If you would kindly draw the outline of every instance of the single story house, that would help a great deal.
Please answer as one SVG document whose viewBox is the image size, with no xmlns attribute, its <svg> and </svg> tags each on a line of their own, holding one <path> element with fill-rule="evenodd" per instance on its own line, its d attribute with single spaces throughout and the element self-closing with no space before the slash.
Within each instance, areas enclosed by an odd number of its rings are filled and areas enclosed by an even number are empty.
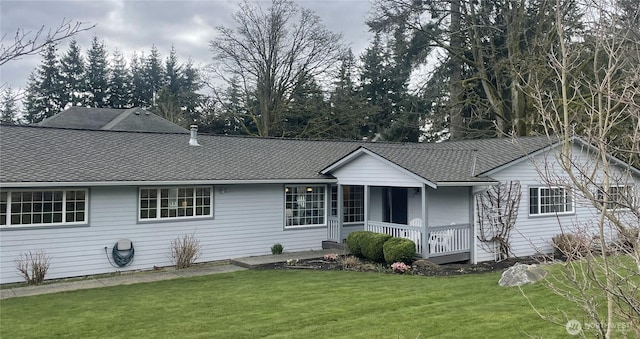
<svg viewBox="0 0 640 339">
<path fill-rule="evenodd" d="M 354 230 L 369 230 L 413 239 L 420 256 L 439 262 L 466 260 L 477 262 L 495 259 L 495 252 L 478 243 L 475 198 L 489 187 L 503 182 L 518 181 L 522 188 L 518 219 L 512 237 L 512 251 L 517 257 L 552 251 L 550 237 L 561 232 L 559 223 L 570 225 L 590 220 L 597 212 L 573 197 L 570 189 L 550 185 L 542 177 L 541 171 L 550 171 L 562 176 L 557 170 L 557 144 L 544 137 L 458 141 L 433 144 L 415 144 L 303 140 L 190 134 L 71 129 L 36 126 L 0 126 L 0 284 L 22 281 L 13 261 L 25 252 L 42 250 L 52 259 L 47 278 L 61 278 L 172 265 L 169 254 L 171 240 L 190 234 L 200 241 L 202 252 L 198 261 L 203 262 L 246 256 L 269 254 L 272 244 L 281 243 L 287 251 L 319 249 L 325 241 L 341 242 Z M 113 264 L 112 249 L 120 239 L 128 239 L 135 247 L 134 259 L 124 268 Z M 629 186 L 638 185 L 640 171 L 614 158 L 610 158 Z M 588 163 L 592 160 L 591 147 L 578 139 L 572 139 L 573 156 Z"/>
</svg>

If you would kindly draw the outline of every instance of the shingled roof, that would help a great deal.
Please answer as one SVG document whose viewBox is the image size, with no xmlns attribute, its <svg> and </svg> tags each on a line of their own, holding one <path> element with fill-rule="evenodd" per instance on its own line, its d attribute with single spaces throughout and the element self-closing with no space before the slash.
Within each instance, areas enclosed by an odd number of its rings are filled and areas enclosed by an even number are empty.
<svg viewBox="0 0 640 339">
<path fill-rule="evenodd" d="M 44 127 L 71 128 L 76 129 L 101 130 L 126 131 L 149 132 L 186 133 L 189 131 L 184 128 L 158 116 L 153 113 L 141 108 L 119 109 L 99 108 L 77 107 L 71 107 L 59 113 L 36 124 L 36 125 Z"/>
<path fill-rule="evenodd" d="M 462 182 L 490 181 L 492 179 L 478 175 L 549 146 L 549 140 L 544 137 L 519 138 L 517 144 L 509 139 L 475 140 L 429 144 L 415 144 L 301 140 L 268 138 L 198 135 L 198 141 L 201 146 L 188 146 L 188 135 L 175 133 L 152 133 L 84 130 L 2 125 L 0 129 L 0 180 L 3 184 L 38 183 L 86 183 L 119 184 L 153 182 L 255 182 L 331 180 L 330 173 L 325 175 L 318 173 L 338 161 L 363 148 L 434 183 L 455 181 Z"/>
</svg>

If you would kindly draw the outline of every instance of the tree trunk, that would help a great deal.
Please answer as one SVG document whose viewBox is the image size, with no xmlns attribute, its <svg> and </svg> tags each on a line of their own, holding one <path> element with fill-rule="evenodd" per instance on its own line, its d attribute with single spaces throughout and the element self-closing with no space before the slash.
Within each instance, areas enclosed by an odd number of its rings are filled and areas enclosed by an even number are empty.
<svg viewBox="0 0 640 339">
<path fill-rule="evenodd" d="M 465 136 L 464 122 L 462 114 L 462 107 L 461 102 L 462 98 L 462 61 L 458 57 L 449 56 L 450 68 L 450 79 L 449 88 L 450 96 L 449 105 L 450 127 L 450 137 L 452 140 L 461 139 Z M 451 0 L 450 49 L 457 51 L 462 51 L 462 40 L 460 35 L 461 23 L 460 0 Z"/>
</svg>

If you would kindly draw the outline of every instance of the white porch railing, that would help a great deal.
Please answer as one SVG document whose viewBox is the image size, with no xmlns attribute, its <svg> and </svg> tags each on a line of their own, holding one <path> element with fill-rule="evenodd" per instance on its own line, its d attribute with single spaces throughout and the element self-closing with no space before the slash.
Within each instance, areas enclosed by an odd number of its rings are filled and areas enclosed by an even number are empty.
<svg viewBox="0 0 640 339">
<path fill-rule="evenodd" d="M 374 221 L 369 221 L 365 226 L 365 231 L 369 231 L 377 233 L 381 233 L 390 235 L 394 237 L 406 238 L 412 240 L 416 245 L 416 250 L 417 254 L 422 254 L 422 239 L 423 229 L 422 227 L 410 226 L 406 225 L 389 223 Z"/>
<path fill-rule="evenodd" d="M 336 217 L 330 217 L 328 220 L 327 235 L 327 239 L 331 241 L 334 241 L 339 243 L 341 242 L 340 235 L 340 223 L 338 218 Z"/>
<path fill-rule="evenodd" d="M 429 256 L 436 256 L 468 252 L 470 251 L 471 235 L 470 224 L 463 224 L 461 225 L 454 225 L 435 227 L 430 227 L 428 240 Z"/>
</svg>

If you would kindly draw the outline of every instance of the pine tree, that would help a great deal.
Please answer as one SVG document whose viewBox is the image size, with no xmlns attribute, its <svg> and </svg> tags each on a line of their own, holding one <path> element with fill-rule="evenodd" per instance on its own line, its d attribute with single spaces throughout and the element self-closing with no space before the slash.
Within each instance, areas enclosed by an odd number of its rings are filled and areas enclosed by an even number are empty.
<svg viewBox="0 0 640 339">
<path fill-rule="evenodd" d="M 361 139 L 368 136 L 369 129 L 367 123 L 367 117 L 374 109 L 361 94 L 353 80 L 355 67 L 355 60 L 352 52 L 349 50 L 342 59 L 338 76 L 334 84 L 334 90 L 330 93 L 331 113 L 331 124 L 333 125 L 331 138 L 342 139 Z"/>
<path fill-rule="evenodd" d="M 87 84 L 88 90 L 92 96 L 89 101 L 89 106 L 94 107 L 106 107 L 108 104 L 108 86 L 109 80 L 107 52 L 103 41 L 99 41 L 95 35 L 92 40 L 92 44 L 91 49 L 88 50 L 87 57 L 88 62 L 86 72 Z"/>
<path fill-rule="evenodd" d="M 165 85 L 164 72 L 160 54 L 155 44 L 151 49 L 149 57 L 144 62 L 143 68 L 144 70 L 144 80 L 147 85 L 145 89 L 145 96 L 147 98 L 147 103 L 153 105 L 161 88 Z"/>
<path fill-rule="evenodd" d="M 134 107 L 149 107 L 152 99 L 146 95 L 152 91 L 147 90 L 148 84 L 145 79 L 145 70 L 143 66 L 145 62 L 145 57 L 143 53 L 139 57 L 134 53 L 130 62 L 131 82 L 131 105 Z"/>
<path fill-rule="evenodd" d="M 116 49 L 113 53 L 113 60 L 108 84 L 107 107 L 114 108 L 127 108 L 131 106 L 131 95 L 130 91 L 132 79 L 123 56 L 121 52 Z"/>
<path fill-rule="evenodd" d="M 85 106 L 87 103 L 87 87 L 85 75 L 85 63 L 76 40 L 75 39 L 70 42 L 69 47 L 65 54 L 62 57 L 60 61 L 60 81 L 62 82 L 64 89 L 64 95 L 62 98 L 62 106 L 65 107 L 68 105 L 73 106 Z"/>
<path fill-rule="evenodd" d="M 31 123 L 35 123 L 59 113 L 64 108 L 63 103 L 63 98 L 65 95 L 65 89 L 59 75 L 60 66 L 56 55 L 57 47 L 55 44 L 50 44 L 42 52 L 42 62 L 35 71 L 30 74 L 26 91 L 25 104 L 26 113 L 25 116 L 27 122 Z"/>
<path fill-rule="evenodd" d="M 0 122 L 4 124 L 18 124 L 20 123 L 18 114 L 18 110 L 15 103 L 16 97 L 15 93 L 10 86 L 3 90 L 3 92 L 0 103 Z"/>
</svg>

